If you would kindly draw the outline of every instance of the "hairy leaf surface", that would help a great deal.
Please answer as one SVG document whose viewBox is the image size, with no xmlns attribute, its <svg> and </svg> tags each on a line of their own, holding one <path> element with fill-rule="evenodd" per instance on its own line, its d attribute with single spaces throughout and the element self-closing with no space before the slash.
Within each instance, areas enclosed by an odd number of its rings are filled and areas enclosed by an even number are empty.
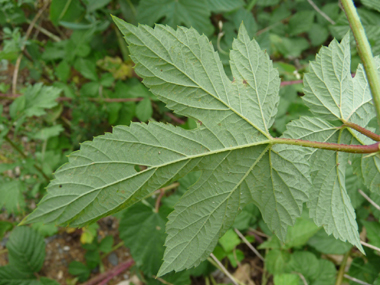
<svg viewBox="0 0 380 285">
<path fill-rule="evenodd" d="M 202 172 L 200 179 L 181 199 L 170 216 L 167 228 L 168 236 L 161 275 L 173 270 L 177 271 L 197 265 L 209 255 L 218 240 L 232 224 L 235 217 L 244 205 L 253 202 L 259 207 L 267 224 L 281 239 L 285 239 L 287 226 L 294 224 L 296 218 L 301 214 L 303 202 L 307 201 L 310 182 L 305 154 L 300 147 L 273 146 L 271 137 L 268 131 L 276 115 L 279 98 L 278 94 L 280 79 L 267 54 L 259 49 L 258 44 L 250 39 L 244 27 L 240 28 L 238 39 L 234 41 L 231 56 L 231 68 L 235 79 L 231 82 L 225 74 L 219 57 L 206 37 L 200 36 L 196 30 L 180 27 L 176 30 L 166 26 L 158 25 L 153 29 L 147 26 L 137 27 L 115 19 L 129 46 L 132 58 L 136 64 L 136 73 L 142 77 L 146 86 L 171 109 L 182 115 L 198 119 L 199 125 L 197 129 L 189 131 L 159 123 L 140 124 L 132 123 L 130 127 L 115 127 L 113 133 L 98 137 L 81 145 L 81 150 L 70 155 L 69 163 L 60 168 L 48 188 L 48 193 L 34 212 L 27 218 L 26 222 L 44 221 L 81 226 L 134 204 L 172 180 L 194 170 Z M 147 167 L 138 173 L 135 169 L 136 165 Z"/>
<path fill-rule="evenodd" d="M 317 55 L 315 61 L 310 63 L 310 72 L 305 75 L 304 82 L 304 88 L 305 94 L 303 100 L 313 113 L 321 118 L 328 120 L 336 120 L 353 122 L 365 127 L 368 123 L 376 114 L 373 106 L 371 93 L 367 79 L 362 65 L 359 65 L 355 78 L 352 78 L 350 70 L 351 61 L 350 44 L 350 37 L 348 32 L 340 44 L 335 39 L 330 43 L 329 47 L 322 47 L 320 51 Z M 380 59 L 376 57 L 376 63 L 380 74 Z"/>
<path fill-rule="evenodd" d="M 309 155 L 308 159 L 311 167 L 311 174 L 312 184 L 308 206 L 310 216 L 318 226 L 323 226 L 327 234 L 332 234 L 343 241 L 348 241 L 363 251 L 360 241 L 354 208 L 353 208 L 349 197 L 346 190 L 345 179 L 345 172 L 348 161 L 348 154 L 340 152 L 318 149 L 310 149 Z M 301 117 L 300 119 L 292 122 L 287 125 L 287 130 L 283 135 L 292 138 L 324 142 L 348 144 L 357 144 L 355 137 L 348 130 L 337 127 L 319 118 L 315 118 Z"/>
</svg>

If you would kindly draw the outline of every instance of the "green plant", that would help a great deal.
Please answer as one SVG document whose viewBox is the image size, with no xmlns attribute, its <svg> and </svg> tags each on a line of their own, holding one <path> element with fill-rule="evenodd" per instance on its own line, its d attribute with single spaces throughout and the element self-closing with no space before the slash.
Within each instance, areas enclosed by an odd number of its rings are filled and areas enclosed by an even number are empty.
<svg viewBox="0 0 380 285">
<path fill-rule="evenodd" d="M 238 37 L 233 43 L 230 55 L 233 80 L 229 80 L 224 71 L 221 61 L 206 37 L 194 30 L 181 27 L 175 30 L 167 26 L 158 25 L 153 29 L 147 26 L 137 27 L 113 18 L 128 43 L 132 59 L 136 64 L 136 73 L 144 79 L 144 83 L 157 97 L 178 114 L 199 120 L 195 130 L 185 130 L 168 125 L 152 122 L 147 125 L 133 123 L 128 127 L 115 127 L 113 132 L 82 144 L 81 150 L 72 154 L 68 163 L 58 170 L 38 208 L 22 222 L 29 223 L 41 221 L 82 226 L 132 205 L 150 195 L 156 190 L 195 170 L 202 171 L 199 181 L 184 194 L 169 217 L 164 262 L 157 275 L 163 275 L 173 270 L 178 271 L 198 265 L 210 254 L 221 236 L 231 227 L 236 216 L 246 204 L 256 203 L 268 227 L 284 242 L 288 226 L 293 225 L 302 212 L 303 205 L 306 201 L 316 226 L 323 226 L 326 232 L 344 241 L 348 241 L 362 251 L 354 210 L 346 190 L 345 181 L 346 168 L 353 165 L 371 191 L 378 193 L 379 136 L 367 128 L 376 113 L 371 100 L 380 96 L 376 88 L 379 75 L 380 58 L 371 59 L 369 44 L 362 49 L 367 40 L 354 32 L 364 64 L 358 67 L 355 78 L 351 78 L 349 34 L 339 44 L 336 40 L 319 52 L 304 80 L 305 102 L 315 117 L 303 117 L 288 124 L 287 129 L 280 138 L 273 138 L 269 130 L 275 119 L 279 98 L 279 76 L 266 53 L 261 51 L 256 41 L 251 39 L 243 24 L 239 30 Z M 357 12 L 346 9 L 350 22 Z"/>
<path fill-rule="evenodd" d="M 33 229 L 26 227 L 17 227 L 12 232 L 7 243 L 9 263 L 7 266 L 0 267 L 0 285 L 19 284 L 48 285 L 55 285 L 60 284 L 51 279 L 43 277 L 39 278 L 36 278 L 37 274 L 41 269 L 45 258 L 45 246 L 43 238 Z"/>
</svg>

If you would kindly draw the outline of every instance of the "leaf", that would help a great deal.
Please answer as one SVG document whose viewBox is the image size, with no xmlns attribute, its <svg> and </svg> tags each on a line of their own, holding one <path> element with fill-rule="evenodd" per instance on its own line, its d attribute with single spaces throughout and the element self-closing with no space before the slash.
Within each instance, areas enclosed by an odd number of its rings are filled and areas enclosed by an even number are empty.
<svg viewBox="0 0 380 285">
<path fill-rule="evenodd" d="M 362 4 L 371 9 L 378 10 L 376 11 L 380 12 L 380 2 L 379 2 L 376 0 L 361 0 Z"/>
<path fill-rule="evenodd" d="M 102 240 L 99 245 L 99 250 L 105 253 L 108 253 L 112 251 L 112 247 L 114 242 L 114 237 L 109 235 L 102 239 Z"/>
<path fill-rule="evenodd" d="M 1 179 L 0 192 L 0 208 L 4 207 L 8 213 L 19 213 L 23 211 L 26 205 L 24 197 L 22 193 L 25 189 L 25 184 L 19 180 L 5 181 Z"/>
<path fill-rule="evenodd" d="M 376 114 L 372 104 L 372 98 L 368 82 L 362 65 L 359 65 L 355 78 L 352 78 L 350 64 L 350 37 L 348 32 L 340 44 L 334 40 L 330 43 L 329 47 L 322 47 L 316 58 L 315 62 L 311 62 L 309 67 L 310 71 L 304 77 L 304 89 L 305 95 L 303 99 L 306 105 L 310 108 L 311 112 L 323 119 L 330 120 L 339 120 L 342 122 L 349 121 L 365 127 L 368 123 Z M 380 59 L 376 57 L 376 64 L 380 75 Z"/>
<path fill-rule="evenodd" d="M 1 266 L 0 269 L 0 285 L 41 285 L 39 281 L 34 278 L 36 277 L 32 274 L 20 271 L 16 266 L 6 265 L 8 266 Z"/>
<path fill-rule="evenodd" d="M 287 232 L 285 244 L 285 248 L 289 249 L 293 247 L 297 247 L 302 246 L 307 243 L 307 242 L 319 229 L 319 227 L 315 225 L 313 221 L 309 218 L 306 211 L 304 209 L 304 212 L 301 217 L 297 219 L 295 225 L 291 227 L 288 228 L 288 232 Z"/>
<path fill-rule="evenodd" d="M 276 275 L 286 273 L 288 273 L 289 269 L 288 265 L 291 257 L 290 253 L 286 251 L 283 251 L 275 249 L 270 251 L 269 251 L 267 255 L 265 257 L 265 261 L 266 267 L 269 273 Z"/>
<path fill-rule="evenodd" d="M 355 213 L 345 187 L 345 167 L 348 161 L 348 154 L 326 150 L 316 149 L 310 149 L 309 160 L 311 167 L 311 172 L 312 186 L 308 206 L 310 216 L 318 226 L 323 226 L 327 234 L 332 234 L 343 241 L 347 240 L 352 244 L 363 250 L 360 241 L 356 220 Z M 288 129 L 283 135 L 287 137 L 314 141 L 340 143 L 347 144 L 355 143 L 354 137 L 349 131 L 337 127 L 319 118 L 313 118 L 301 117 L 301 118 L 288 124 Z"/>
<path fill-rule="evenodd" d="M 300 273 L 308 280 L 313 280 L 317 279 L 319 272 L 319 261 L 315 255 L 310 252 L 296 252 L 291 255 L 291 257 L 290 261 L 288 265 L 291 269 L 291 271 L 294 271 Z"/>
<path fill-rule="evenodd" d="M 294 36 L 297 35 L 301 33 L 310 31 L 314 21 L 315 15 L 314 11 L 299 11 L 290 18 L 289 23 L 289 32 L 290 36 Z"/>
<path fill-rule="evenodd" d="M 64 129 L 61 124 L 58 124 L 51 127 L 47 127 L 40 130 L 36 133 L 33 135 L 34 139 L 45 140 L 47 140 L 52 137 L 58 136 Z"/>
<path fill-rule="evenodd" d="M 153 113 L 153 111 L 150 99 L 148 98 L 146 98 L 137 104 L 136 109 L 136 116 L 140 121 L 144 122 L 148 121 L 151 117 Z"/>
<path fill-rule="evenodd" d="M 232 252 L 235 247 L 241 243 L 241 241 L 237 234 L 231 229 L 230 229 L 219 239 L 219 243 L 222 247 L 227 253 Z"/>
<path fill-rule="evenodd" d="M 299 285 L 300 283 L 300 277 L 296 274 L 277 274 L 279 275 L 275 275 L 273 279 L 275 285 L 280 285 L 284 284 L 291 285 Z"/>
<path fill-rule="evenodd" d="M 44 86 L 41 82 L 34 85 L 27 87 L 23 95 L 17 98 L 13 102 L 10 107 L 10 114 L 13 119 L 19 116 L 24 115 L 27 117 L 37 116 L 41 116 L 46 114 L 45 109 L 49 109 L 57 106 L 57 102 L 55 101 L 59 96 L 61 90 L 57 88 L 49 86 Z"/>
<path fill-rule="evenodd" d="M 313 247 L 318 251 L 324 254 L 333 254 L 342 255 L 344 254 L 352 248 L 352 246 L 350 243 L 335 239 L 332 235 L 328 236 L 324 230 L 321 230 L 308 240 L 308 245 L 309 245 Z"/>
<path fill-rule="evenodd" d="M 210 35 L 213 31 L 213 27 L 209 18 L 211 13 L 208 7 L 207 0 L 200 0 L 196 1 L 188 0 L 141 0 L 137 10 L 137 19 L 139 23 L 146 24 L 151 26 L 158 22 L 160 19 L 165 18 L 163 23 L 173 27 L 184 25 L 188 27 L 193 27 L 203 34 Z"/>
<path fill-rule="evenodd" d="M 71 261 L 69 265 L 68 270 L 71 275 L 78 276 L 78 280 L 81 282 L 86 281 L 89 277 L 91 273 L 91 270 L 84 264 L 78 261 Z"/>
<path fill-rule="evenodd" d="M 243 7 L 245 3 L 244 2 L 243 0 L 237 0 L 233 1 L 227 0 L 207 0 L 207 4 L 210 10 L 211 11 L 215 13 L 227 12 Z"/>
<path fill-rule="evenodd" d="M 251 41 L 244 27 L 241 27 L 238 39 L 234 42 L 231 54 L 231 68 L 236 81 L 231 82 L 225 74 L 218 56 L 205 36 L 201 36 L 194 30 L 179 27 L 176 31 L 167 26 L 157 25 L 155 29 L 145 26 L 136 27 L 114 18 L 129 45 L 129 49 L 136 65 L 135 72 L 144 79 L 144 84 L 171 109 L 181 115 L 199 119 L 198 129 L 187 130 L 159 123 L 141 124 L 132 123 L 130 127 L 115 127 L 113 133 L 104 135 L 82 144 L 81 150 L 70 155 L 69 163 L 61 167 L 55 174 L 56 178 L 48 187 L 48 194 L 44 197 L 35 211 L 25 219 L 24 223 L 41 221 L 81 226 L 130 206 L 171 181 L 192 171 L 203 171 L 198 181 L 178 202 L 167 224 L 167 248 L 159 275 L 196 266 L 210 254 L 220 238 L 231 226 L 236 216 L 244 205 L 253 202 L 258 206 L 271 230 L 284 240 L 288 226 L 293 224 L 302 211 L 302 205 L 308 198 L 309 181 L 308 168 L 302 148 L 294 146 L 272 146 L 269 131 L 275 117 L 278 101 L 279 77 L 267 54 L 261 51 L 255 41 Z M 135 165 L 147 167 L 137 173 Z"/>
<path fill-rule="evenodd" d="M 380 247 L 380 223 L 378 222 L 361 221 L 366 229 L 367 233 L 367 237 L 371 245 L 373 245 L 377 247 Z"/>
<path fill-rule="evenodd" d="M 38 234 L 35 230 L 28 227 L 16 227 L 11 233 L 8 241 L 6 245 L 8 252 L 9 265 L 15 267 L 19 270 L 27 274 L 37 272 L 42 268 L 45 257 L 45 244 L 42 236 Z"/>
<path fill-rule="evenodd" d="M 99 80 L 98 77 L 96 70 L 96 65 L 94 61 L 88 59 L 78 58 L 75 62 L 74 66 L 77 71 L 78 71 L 86 78 L 93 81 L 97 81 Z"/>
<path fill-rule="evenodd" d="M 124 242 L 125 246 L 129 248 L 132 256 L 135 262 L 144 273 L 148 275 L 154 275 L 158 272 L 164 253 L 164 244 L 166 236 L 165 231 L 165 225 L 167 221 L 166 212 L 163 213 L 161 206 L 159 213 L 155 213 L 153 208 L 140 203 L 126 209 L 120 222 L 120 237 Z"/>
</svg>

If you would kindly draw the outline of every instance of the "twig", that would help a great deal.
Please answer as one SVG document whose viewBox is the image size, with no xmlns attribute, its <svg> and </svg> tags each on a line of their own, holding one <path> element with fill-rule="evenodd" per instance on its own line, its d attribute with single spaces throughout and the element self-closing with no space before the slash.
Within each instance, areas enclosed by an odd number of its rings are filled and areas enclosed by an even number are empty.
<svg viewBox="0 0 380 285">
<path fill-rule="evenodd" d="M 335 22 L 326 14 L 321 10 L 319 8 L 312 0 L 307 0 L 312 7 L 324 18 L 333 25 L 335 25 Z"/>
<path fill-rule="evenodd" d="M 337 279 L 335 285 L 341 285 L 343 281 L 343 278 L 347 261 L 350 255 L 351 251 L 350 249 L 344 256 L 339 269 Z"/>
<path fill-rule="evenodd" d="M 259 236 L 266 238 L 269 238 L 269 236 L 255 229 L 251 228 L 249 228 L 249 230 L 255 233 Z"/>
<path fill-rule="evenodd" d="M 177 117 L 173 114 L 169 112 L 166 112 L 165 115 L 166 115 L 171 118 L 171 119 L 177 123 L 183 125 L 181 124 L 185 124 L 185 121 L 184 121 Z"/>
<path fill-rule="evenodd" d="M 303 275 L 304 274 L 302 274 L 298 272 L 291 272 L 297 274 L 301 279 L 304 285 L 308 285 L 307 281 Z"/>
<path fill-rule="evenodd" d="M 8 136 L 5 136 L 4 138 L 12 147 L 14 149 L 25 159 L 28 157 L 11 139 L 10 140 Z M 33 165 L 38 172 L 44 177 L 47 182 L 50 182 L 50 180 L 49 178 L 44 172 L 38 165 L 34 163 Z"/>
<path fill-rule="evenodd" d="M 46 1 L 44 5 L 37 13 L 31 22 L 26 32 L 25 37 L 23 43 L 21 47 L 21 52 L 16 61 L 15 67 L 13 75 L 12 86 L 12 93 L 16 94 L 17 88 L 17 83 L 18 73 L 21 61 L 21 60 L 23 56 L 22 52 L 23 52 L 26 46 L 26 43 L 32 31 L 35 24 L 38 19 L 42 14 L 49 4 L 49 1 Z"/>
<path fill-rule="evenodd" d="M 298 84 L 302 84 L 303 82 L 303 80 L 296 80 L 292 81 L 285 81 L 281 82 L 281 84 L 279 85 L 284 86 Z"/>
<path fill-rule="evenodd" d="M 360 242 L 362 245 L 372 249 L 380 253 L 380 248 L 377 247 L 367 243 L 363 241 L 360 241 Z"/>
<path fill-rule="evenodd" d="M 344 278 L 348 279 L 356 283 L 364 285 L 372 285 L 370 284 L 365 282 L 350 276 L 346 274 L 344 274 Z"/>
<path fill-rule="evenodd" d="M 161 278 L 154 275 L 152 277 L 156 279 L 162 283 L 168 285 L 173 285 L 173 284 L 168 282 Z"/>
<path fill-rule="evenodd" d="M 155 213 L 158 213 L 159 211 L 159 209 L 162 197 L 164 196 L 165 192 L 163 189 L 160 189 L 160 193 L 156 200 L 155 207 Z"/>
<path fill-rule="evenodd" d="M 380 211 L 380 206 L 378 205 L 371 199 L 360 189 L 357 191 L 371 204 L 378 210 Z"/>
<path fill-rule="evenodd" d="M 228 271 L 218 259 L 211 253 L 210 255 L 211 257 L 219 267 L 226 275 L 231 280 L 234 285 L 239 285 L 236 281 L 235 279 Z"/>
<path fill-rule="evenodd" d="M 96 284 L 100 285 L 104 285 L 114 277 L 118 275 L 124 271 L 125 270 L 129 268 L 134 264 L 134 260 L 130 260 L 116 266 L 108 271 L 96 276 L 84 284 L 85 285 L 96 285 Z"/>
<path fill-rule="evenodd" d="M 249 242 L 239 230 L 235 228 L 234 230 L 243 241 L 263 262 L 264 260 L 264 259 L 262 255 L 253 247 L 251 243 L 249 243 Z"/>
<path fill-rule="evenodd" d="M 52 33 L 46 29 L 36 24 L 33 26 L 42 33 L 49 37 L 56 42 L 58 42 L 62 41 L 61 38 L 60 38 Z M 28 19 L 26 19 L 27 23 L 31 24 L 31 21 Z"/>
</svg>

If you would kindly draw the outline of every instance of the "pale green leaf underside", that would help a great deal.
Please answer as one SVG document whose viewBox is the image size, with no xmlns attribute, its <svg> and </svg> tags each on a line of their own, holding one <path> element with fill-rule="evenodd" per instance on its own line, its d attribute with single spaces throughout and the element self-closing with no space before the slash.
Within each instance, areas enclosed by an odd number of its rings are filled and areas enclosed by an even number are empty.
<svg viewBox="0 0 380 285">
<path fill-rule="evenodd" d="M 307 164 L 302 151 L 297 147 L 272 146 L 268 129 L 273 122 L 279 98 L 278 93 L 280 80 L 267 55 L 260 50 L 256 42 L 250 40 L 244 27 L 240 28 L 239 37 L 234 42 L 231 54 L 231 65 L 235 79 L 232 83 L 225 74 L 219 57 L 205 36 L 201 36 L 193 29 L 179 27 L 176 31 L 169 27 L 158 25 L 153 29 L 146 26 L 135 27 L 116 18 L 115 21 L 126 38 L 137 72 L 154 94 L 177 113 L 198 119 L 201 123 L 197 129 L 190 131 L 159 123 L 142 124 L 132 123 L 130 127 L 115 127 L 113 133 L 98 137 L 81 145 L 81 150 L 69 156 L 69 163 L 60 168 L 48 188 L 48 192 L 34 212 L 26 218 L 26 222 L 51 222 L 81 226 L 134 204 L 173 179 L 184 175 L 193 170 L 201 170 L 202 174 L 199 181 L 180 201 L 169 219 L 167 248 L 161 273 L 192 267 L 197 264 L 211 252 L 217 240 L 231 225 L 238 212 L 245 204 L 253 201 L 261 210 L 267 224 L 281 239 L 285 238 L 286 228 L 293 224 L 302 211 L 302 205 L 308 198 L 309 181 Z M 134 165 L 143 165 L 148 168 L 137 173 Z"/>
<path fill-rule="evenodd" d="M 349 121 L 365 127 L 368 123 L 376 114 L 373 106 L 371 93 L 367 79 L 362 65 L 360 64 L 354 77 L 352 79 L 350 65 L 351 65 L 350 38 L 348 32 L 340 44 L 335 39 L 330 43 L 329 47 L 322 47 L 320 51 L 317 55 L 315 61 L 310 63 L 309 71 L 304 78 L 304 88 L 305 94 L 303 100 L 313 113 L 321 118 L 328 120 L 334 120 Z M 380 75 L 380 60 L 377 56 L 376 63 Z"/>
<path fill-rule="evenodd" d="M 346 153 L 317 149 L 309 149 L 309 161 L 311 168 L 311 173 L 312 185 L 308 205 L 310 216 L 318 226 L 323 226 L 327 234 L 332 234 L 343 241 L 347 241 L 362 250 L 357 226 L 355 213 L 346 190 L 345 181 L 345 168 L 348 162 L 348 154 Z M 287 130 L 283 135 L 292 138 L 324 142 L 350 144 L 357 144 L 356 137 L 348 130 L 336 127 L 322 119 L 316 118 L 301 117 L 300 119 L 292 122 L 287 125 Z"/>
</svg>

